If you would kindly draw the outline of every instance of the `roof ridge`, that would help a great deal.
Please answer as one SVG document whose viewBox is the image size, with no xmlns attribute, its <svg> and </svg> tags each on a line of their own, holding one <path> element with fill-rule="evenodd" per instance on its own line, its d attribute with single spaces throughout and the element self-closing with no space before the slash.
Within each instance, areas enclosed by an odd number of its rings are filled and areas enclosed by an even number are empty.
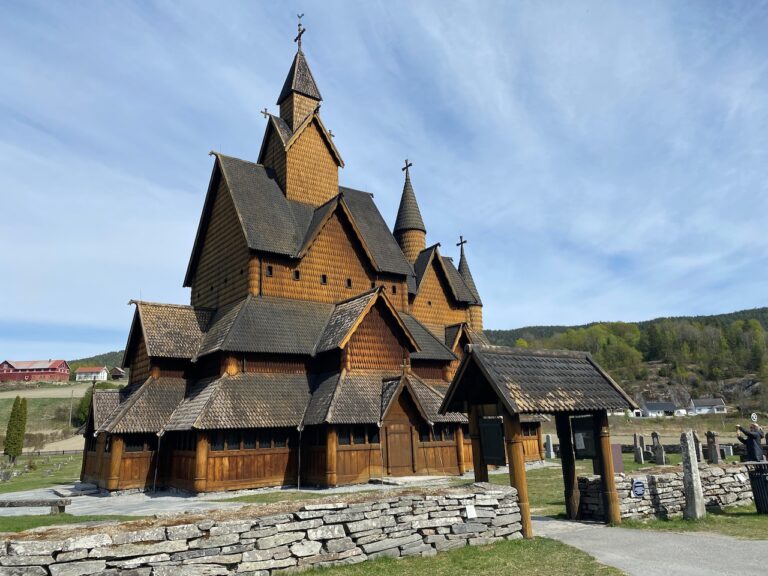
<svg viewBox="0 0 768 576">
<path fill-rule="evenodd" d="M 470 344 L 473 350 L 477 349 L 482 352 L 497 353 L 511 353 L 519 355 L 580 358 L 584 359 L 591 358 L 591 354 L 587 351 L 582 351 L 559 349 L 531 348 L 518 348 L 500 345 L 484 344 Z"/>
</svg>

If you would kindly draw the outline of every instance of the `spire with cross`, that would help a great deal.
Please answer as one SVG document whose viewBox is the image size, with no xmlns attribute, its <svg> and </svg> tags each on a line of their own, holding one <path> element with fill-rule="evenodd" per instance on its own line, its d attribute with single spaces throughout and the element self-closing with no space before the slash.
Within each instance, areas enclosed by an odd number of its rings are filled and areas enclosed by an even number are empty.
<svg viewBox="0 0 768 576">
<path fill-rule="evenodd" d="M 266 118 L 270 115 L 267 108 L 265 107 L 261 112 L 262 115 Z"/>
<path fill-rule="evenodd" d="M 302 50 L 302 35 L 306 32 L 306 28 L 302 26 L 301 19 L 304 15 L 303 13 L 301 14 L 297 14 L 298 22 L 298 33 L 294 40 L 298 45 L 298 51 L 301 52 Z"/>
<path fill-rule="evenodd" d="M 468 243 L 467 242 L 461 234 L 459 240 L 459 241 L 456 245 L 458 248 L 459 246 L 462 254 L 463 254 L 464 250 L 464 245 Z"/>
<path fill-rule="evenodd" d="M 404 167 L 401 170 L 405 172 L 406 172 L 406 177 L 410 176 L 409 175 L 409 168 L 413 166 L 413 163 L 411 162 L 406 158 Z"/>
</svg>

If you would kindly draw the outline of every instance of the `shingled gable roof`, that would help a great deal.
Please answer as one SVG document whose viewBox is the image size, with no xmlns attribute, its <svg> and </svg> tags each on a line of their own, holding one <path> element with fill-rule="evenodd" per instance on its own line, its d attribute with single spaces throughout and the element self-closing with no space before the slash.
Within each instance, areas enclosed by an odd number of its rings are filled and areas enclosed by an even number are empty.
<svg viewBox="0 0 768 576">
<path fill-rule="evenodd" d="M 450 350 L 454 350 L 459 341 L 462 334 L 465 334 L 470 344 L 490 344 L 490 343 L 485 335 L 482 331 L 473 330 L 467 323 L 459 323 L 445 327 L 445 344 Z"/>
<path fill-rule="evenodd" d="M 270 427 L 296 427 L 300 425 L 310 399 L 310 386 L 307 374 L 240 373 L 233 376 L 225 375 L 215 380 L 201 381 L 192 387 L 167 420 L 164 429 L 168 431 L 198 429 L 202 430 Z"/>
<path fill-rule="evenodd" d="M 155 378 L 151 377 L 139 386 L 132 387 L 124 392 L 125 396 L 98 431 L 112 433 L 156 433 L 160 431 L 184 397 L 187 384 L 186 380 L 182 378 L 165 377 Z"/>
<path fill-rule="evenodd" d="M 94 430 L 98 430 L 102 427 L 109 417 L 116 409 L 119 403 L 120 397 L 119 390 L 101 389 L 97 389 L 93 392 L 91 407 L 92 405 L 93 424 Z"/>
<path fill-rule="evenodd" d="M 389 301 L 384 292 L 382 287 L 377 287 L 363 294 L 336 304 L 315 349 L 315 353 L 320 353 L 337 348 L 344 348 L 364 318 L 374 305 L 381 303 L 389 313 L 391 317 L 399 326 L 410 345 L 410 350 L 414 351 L 419 349 L 418 343 L 411 332 L 408 325 Z"/>
<path fill-rule="evenodd" d="M 423 221 L 410 178 L 409 171 L 406 169 L 405 182 L 393 231 L 394 232 L 409 230 L 419 230 L 426 233 L 426 229 Z"/>
<path fill-rule="evenodd" d="M 184 282 L 185 287 L 191 286 L 204 242 L 204 232 L 208 226 L 218 190 L 219 178 L 224 178 L 248 246 L 252 250 L 296 258 L 304 246 L 311 223 L 317 223 L 322 217 L 315 212 L 329 210 L 326 205 L 314 209 L 311 205 L 287 200 L 271 172 L 261 165 L 212 152 L 216 159 Z M 372 258 L 376 271 L 410 277 L 413 272 L 369 193 L 340 186 L 339 191 L 356 232 Z"/>
<path fill-rule="evenodd" d="M 402 311 L 400 314 L 403 321 L 413 335 L 419 347 L 419 351 L 411 354 L 411 359 L 418 360 L 440 360 L 449 361 L 457 359 L 452 351 L 413 316 Z"/>
<path fill-rule="evenodd" d="M 302 51 L 298 50 L 295 56 L 277 101 L 278 106 L 284 100 L 293 92 L 295 92 L 318 101 L 322 101 L 322 98 L 313 76 L 304 55 Z"/>
<path fill-rule="evenodd" d="M 455 267 L 451 258 L 440 256 L 439 249 L 440 244 L 438 243 L 427 248 L 418 255 L 414 265 L 414 270 L 416 278 L 416 288 L 419 289 L 428 269 L 434 260 L 442 270 L 449 287 L 452 296 L 456 301 L 461 303 L 476 304 L 476 300 Z"/>
<path fill-rule="evenodd" d="M 441 413 L 450 410 L 460 410 L 468 394 L 481 394 L 480 380 L 484 380 L 497 397 L 511 413 L 589 412 L 597 410 L 632 409 L 638 408 L 635 403 L 587 353 L 557 350 L 542 350 L 516 349 L 497 346 L 473 345 L 468 348 L 440 408 Z"/>
<path fill-rule="evenodd" d="M 148 356 L 153 357 L 188 359 L 194 357 L 203 339 L 204 333 L 213 315 L 214 310 L 183 305 L 165 304 L 131 300 L 130 304 L 135 304 L 136 308 L 125 351 L 122 366 L 127 367 L 128 356 L 135 343 L 134 339 L 140 335 L 144 338 Z"/>
<path fill-rule="evenodd" d="M 316 302 L 249 295 L 241 301 L 218 310 L 204 338 L 196 357 L 198 358 L 217 351 L 312 355 L 319 340 L 334 309 L 334 305 Z"/>
</svg>

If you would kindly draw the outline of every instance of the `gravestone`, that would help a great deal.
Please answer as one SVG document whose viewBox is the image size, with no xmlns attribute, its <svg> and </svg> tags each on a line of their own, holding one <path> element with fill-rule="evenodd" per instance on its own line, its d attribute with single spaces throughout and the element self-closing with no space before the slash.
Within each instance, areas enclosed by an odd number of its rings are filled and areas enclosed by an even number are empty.
<svg viewBox="0 0 768 576">
<path fill-rule="evenodd" d="M 729 444 L 725 444 L 720 447 L 722 457 L 724 458 L 733 457 L 734 454 L 733 449 L 733 445 Z"/>
<path fill-rule="evenodd" d="M 706 511 L 702 487 L 696 455 L 696 450 L 693 432 L 689 430 L 681 435 L 681 447 L 683 471 L 683 484 L 685 496 L 685 507 L 683 511 L 683 517 L 686 519 L 698 519 L 702 518 L 706 515 Z"/>
<path fill-rule="evenodd" d="M 714 431 L 707 431 L 706 433 L 708 454 L 707 462 L 711 464 L 720 464 L 721 459 L 720 454 L 719 444 L 718 433 Z"/>
<path fill-rule="evenodd" d="M 653 446 L 652 448 L 653 452 L 653 456 L 655 464 L 660 465 L 666 465 L 666 455 L 665 450 L 660 440 L 658 433 L 654 431 L 652 434 Z"/>
<path fill-rule="evenodd" d="M 703 457 L 703 449 L 700 440 L 696 431 L 693 431 L 693 435 L 696 452 L 697 462 L 701 462 L 704 458 Z"/>
<path fill-rule="evenodd" d="M 636 433 L 634 435 L 634 462 L 640 464 L 644 464 L 644 459 L 643 450 L 641 446 L 641 440 L 642 436 Z"/>
<path fill-rule="evenodd" d="M 556 457 L 553 443 L 551 434 L 545 434 L 545 458 L 549 459 L 553 459 Z"/>
<path fill-rule="evenodd" d="M 642 451 L 645 451 L 646 447 L 644 435 L 643 434 L 639 434 L 641 435 L 638 435 L 638 439 L 639 445 Z"/>
</svg>

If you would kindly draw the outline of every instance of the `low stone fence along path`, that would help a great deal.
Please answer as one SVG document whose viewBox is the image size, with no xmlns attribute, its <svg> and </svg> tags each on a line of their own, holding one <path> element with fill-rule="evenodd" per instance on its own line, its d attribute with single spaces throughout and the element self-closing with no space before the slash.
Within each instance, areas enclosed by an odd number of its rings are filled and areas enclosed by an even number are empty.
<svg viewBox="0 0 768 576">
<path fill-rule="evenodd" d="M 639 473 L 619 474 L 615 476 L 616 486 L 618 492 L 622 518 L 675 517 L 681 515 L 686 505 L 682 470 L 665 473 Z M 698 466 L 706 508 L 719 508 L 751 502 L 753 497 L 746 467 L 739 465 L 708 465 L 701 462 Z M 579 509 L 582 519 L 604 519 L 603 505 L 600 493 L 600 477 L 591 475 L 579 477 L 580 505 Z M 638 481 L 642 483 L 642 489 L 635 489 L 634 484 Z"/>
<path fill-rule="evenodd" d="M 502 540 L 522 538 L 517 493 L 514 488 L 484 484 L 475 484 L 466 488 L 446 491 L 440 494 L 408 494 L 366 502 L 308 504 L 295 511 L 252 517 L 243 509 L 241 518 L 217 521 L 209 519 L 187 524 L 148 527 L 137 531 L 85 534 L 59 540 L 47 540 L 34 533 L 21 534 L 0 546 L 0 575 L 61 576 L 111 575 L 150 576 L 222 576 L 236 574 L 267 576 L 276 571 L 356 563 L 379 557 L 430 556 L 440 551 L 470 545 L 484 545 Z"/>
</svg>

